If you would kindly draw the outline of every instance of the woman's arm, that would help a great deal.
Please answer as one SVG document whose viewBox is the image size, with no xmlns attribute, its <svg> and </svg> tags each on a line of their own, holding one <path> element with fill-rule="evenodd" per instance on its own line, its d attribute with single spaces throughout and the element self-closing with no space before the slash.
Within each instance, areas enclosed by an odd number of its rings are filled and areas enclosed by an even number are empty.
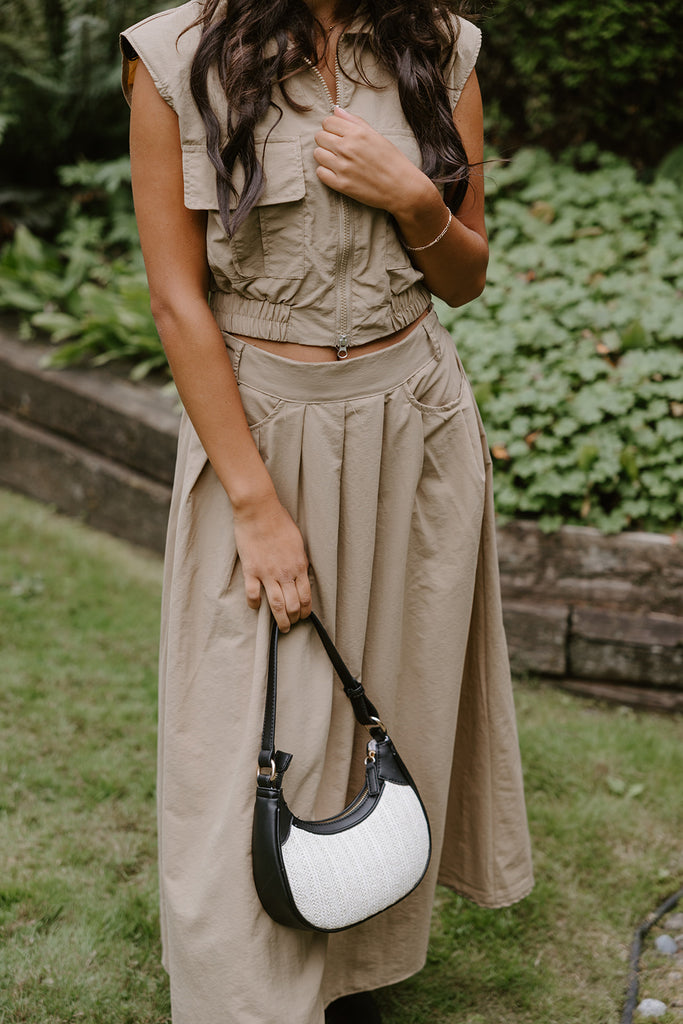
<svg viewBox="0 0 683 1024">
<path fill-rule="evenodd" d="M 422 246 L 436 238 L 448 223 L 449 211 L 434 183 L 387 139 L 370 127 L 363 119 L 337 108 L 337 112 L 324 120 L 321 132 L 316 136 L 317 148 L 313 154 L 318 162 L 317 175 L 325 184 L 366 204 L 387 210 L 395 219 L 407 246 Z M 412 261 L 424 273 L 426 287 L 452 306 L 464 305 L 483 292 L 488 261 L 488 244 L 484 219 L 483 156 L 483 113 L 478 82 L 474 70 L 469 77 L 455 109 L 454 116 L 470 165 L 470 186 L 461 206 L 442 239 L 434 246 L 411 254 Z"/>
<path fill-rule="evenodd" d="M 132 178 L 136 214 L 149 283 L 152 311 L 183 404 L 233 507 L 235 536 L 249 607 L 259 608 L 261 584 L 281 630 L 310 612 L 311 600 L 307 560 L 300 532 L 279 501 L 272 481 L 251 436 L 224 341 L 207 302 L 209 275 L 206 256 L 206 213 L 185 209 L 183 198 L 182 154 L 177 116 L 159 95 L 145 66 L 139 61 L 132 96 L 130 141 Z"/>
</svg>

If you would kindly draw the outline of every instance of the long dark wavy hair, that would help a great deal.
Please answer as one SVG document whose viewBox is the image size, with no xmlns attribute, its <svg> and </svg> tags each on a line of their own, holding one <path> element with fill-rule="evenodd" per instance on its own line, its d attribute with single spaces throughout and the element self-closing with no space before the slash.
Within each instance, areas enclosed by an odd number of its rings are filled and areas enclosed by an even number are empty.
<svg viewBox="0 0 683 1024">
<path fill-rule="evenodd" d="M 303 0 L 210 0 L 206 0 L 203 12 L 194 24 L 203 29 L 191 68 L 191 91 L 205 126 L 208 155 L 216 170 L 220 216 L 230 238 L 256 203 L 263 187 L 263 171 L 253 133 L 271 106 L 283 115 L 273 96 L 273 86 L 278 83 L 287 102 L 293 109 L 305 110 L 287 94 L 287 80 L 310 62 L 318 65 L 324 46 L 324 30 Z M 337 4 L 338 19 L 348 24 L 359 10 L 363 13 L 373 55 L 395 78 L 403 111 L 420 147 L 424 174 L 451 187 L 450 206 L 456 211 L 468 187 L 469 167 L 465 150 L 452 118 L 444 73 L 458 37 L 449 14 L 460 13 L 463 3 L 451 0 L 349 0 Z M 208 76 L 215 67 L 227 100 L 227 125 L 221 125 L 209 99 Z M 237 193 L 232 184 L 235 162 L 241 160 L 246 178 L 235 209 L 230 211 L 231 197 Z M 360 34 L 353 45 L 354 69 L 364 84 L 373 87 L 362 67 Z M 227 130 L 227 143 L 220 147 Z"/>
</svg>

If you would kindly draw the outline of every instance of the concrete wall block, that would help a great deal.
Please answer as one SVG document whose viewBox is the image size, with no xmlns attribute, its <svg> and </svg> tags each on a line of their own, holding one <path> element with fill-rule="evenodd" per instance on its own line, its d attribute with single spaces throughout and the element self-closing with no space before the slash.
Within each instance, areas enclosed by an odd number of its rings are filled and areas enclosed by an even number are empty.
<svg viewBox="0 0 683 1024">
<path fill-rule="evenodd" d="M 638 687 L 631 685 L 618 684 L 613 682 L 567 679 L 563 679 L 560 684 L 562 688 L 571 692 L 596 699 L 609 701 L 635 707 L 667 712 L 683 712 L 683 692 L 662 689 Z"/>
<path fill-rule="evenodd" d="M 569 606 L 505 600 L 503 604 L 504 620 L 511 664 L 514 672 L 530 672 L 560 676 L 566 674 L 566 650 L 570 611 Z"/>
<path fill-rule="evenodd" d="M 581 608 L 574 611 L 571 621 L 568 660 L 568 674 L 576 678 L 611 680 L 632 684 L 667 687 L 683 690 L 683 618 L 660 613 L 638 614 L 595 608 Z"/>
<path fill-rule="evenodd" d="M 148 478 L 101 455 L 89 452 L 74 443 L 8 414 L 0 413 L 0 484 L 35 498 L 55 505 L 59 510 L 78 517 L 98 528 L 137 544 L 163 552 L 171 488 Z"/>
<path fill-rule="evenodd" d="M 48 346 L 17 341 L 0 329 L 0 408 L 75 441 L 86 448 L 108 456 L 157 480 L 170 484 L 173 477 L 179 418 L 176 399 L 144 381 L 136 384 L 109 373 L 90 369 L 51 370 L 43 368 L 42 363 L 50 350 Z"/>
<path fill-rule="evenodd" d="M 594 528 L 567 526 L 552 534 L 543 534 L 533 522 L 516 520 L 499 529 L 498 541 L 502 588 L 505 596 L 511 598 L 546 595 L 548 599 L 573 604 L 585 603 L 650 611 L 661 611 L 683 616 L 683 538 L 643 533 L 628 533 L 607 537 Z"/>
</svg>

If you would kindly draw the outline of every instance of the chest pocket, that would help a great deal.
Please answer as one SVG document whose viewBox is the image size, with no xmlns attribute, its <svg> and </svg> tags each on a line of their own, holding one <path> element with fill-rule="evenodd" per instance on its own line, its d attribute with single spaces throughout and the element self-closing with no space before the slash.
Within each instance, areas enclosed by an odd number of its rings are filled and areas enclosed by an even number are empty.
<svg viewBox="0 0 683 1024">
<path fill-rule="evenodd" d="M 228 244 L 234 271 L 244 279 L 265 278 L 285 280 L 302 279 L 305 273 L 305 200 L 306 190 L 300 141 L 298 137 L 269 139 L 263 160 L 265 182 L 260 198 Z M 185 204 L 188 208 L 217 210 L 215 172 L 206 156 L 205 147 L 184 147 Z M 244 171 L 238 163 L 234 169 L 233 181 L 238 197 L 244 186 Z M 255 140 L 257 153 L 262 153 L 264 139 L 257 136 Z M 231 210 L 236 207 L 238 198 L 232 197 Z"/>
</svg>

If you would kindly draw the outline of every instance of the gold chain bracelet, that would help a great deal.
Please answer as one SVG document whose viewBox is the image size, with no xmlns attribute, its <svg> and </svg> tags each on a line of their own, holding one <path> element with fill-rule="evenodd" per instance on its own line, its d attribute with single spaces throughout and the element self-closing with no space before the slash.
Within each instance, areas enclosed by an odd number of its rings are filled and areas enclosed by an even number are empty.
<svg viewBox="0 0 683 1024">
<path fill-rule="evenodd" d="M 430 242 L 424 245 L 418 246 L 412 246 L 408 245 L 404 242 L 404 246 L 408 251 L 417 252 L 430 248 L 439 242 L 446 234 L 451 224 L 453 217 L 452 211 L 449 210 L 448 220 L 443 230 Z"/>
</svg>

